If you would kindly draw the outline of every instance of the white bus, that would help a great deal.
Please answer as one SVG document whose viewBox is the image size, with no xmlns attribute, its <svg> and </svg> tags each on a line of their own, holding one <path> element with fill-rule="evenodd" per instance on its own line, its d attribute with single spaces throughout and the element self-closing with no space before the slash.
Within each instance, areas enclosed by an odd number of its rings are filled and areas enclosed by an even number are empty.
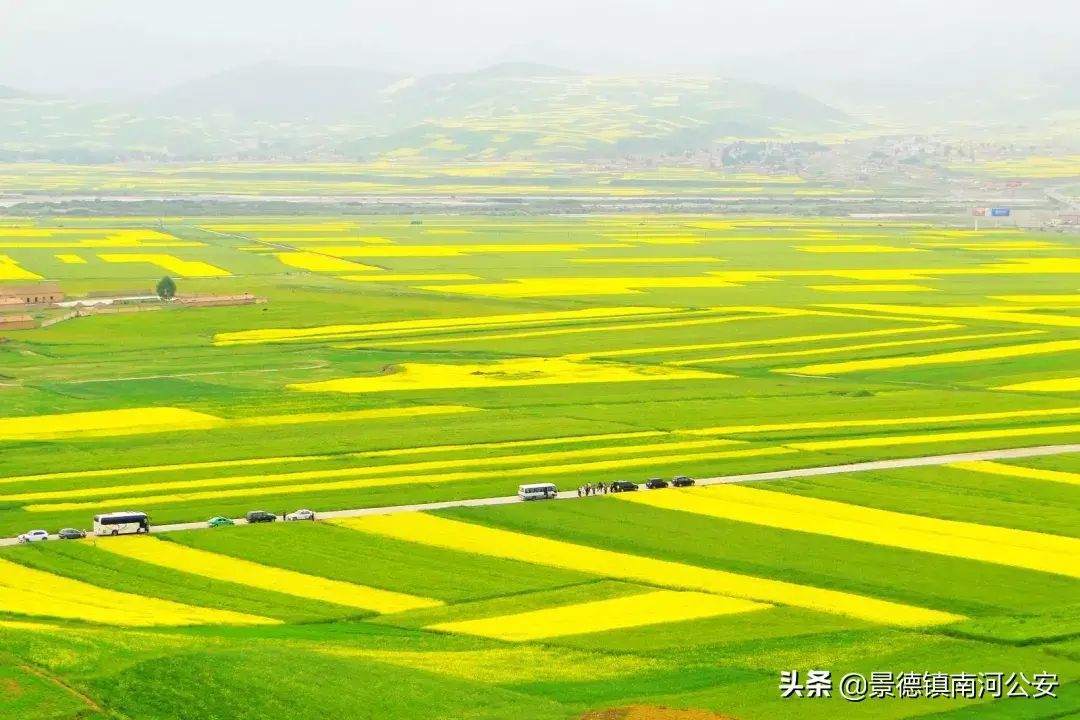
<svg viewBox="0 0 1080 720">
<path fill-rule="evenodd" d="M 554 499 L 558 494 L 558 488 L 553 484 L 547 483 L 541 484 L 520 485 L 518 494 L 519 498 L 523 500 Z"/>
<path fill-rule="evenodd" d="M 150 520 L 147 513 L 130 511 L 100 514 L 94 517 L 94 533 L 99 536 L 146 533 L 150 531 Z"/>
</svg>

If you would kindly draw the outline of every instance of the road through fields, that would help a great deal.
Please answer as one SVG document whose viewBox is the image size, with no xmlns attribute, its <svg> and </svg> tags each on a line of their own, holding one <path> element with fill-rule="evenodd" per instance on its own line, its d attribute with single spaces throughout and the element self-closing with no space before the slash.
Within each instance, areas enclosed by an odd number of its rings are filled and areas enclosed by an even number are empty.
<svg viewBox="0 0 1080 720">
<path fill-rule="evenodd" d="M 786 479 L 879 470 L 884 470 L 941 465 L 964 462 L 1002 460 L 1055 455 L 1080 452 L 1080 444 L 1017 448 L 877 461 L 709 478 L 695 479 L 696 485 L 700 486 Z M 317 513 L 320 519 L 325 519 L 429 511 L 458 507 L 477 507 L 501 505 L 522 502 L 517 496 L 510 496 L 398 506 L 361 508 Z M 206 521 L 155 526 L 152 533 L 206 529 Z M 558 500 L 579 499 L 576 490 L 559 492 Z M 0 546 L 17 545 L 17 538 L 0 538 Z M 235 519 L 235 524 L 248 524 L 245 519 Z"/>
</svg>

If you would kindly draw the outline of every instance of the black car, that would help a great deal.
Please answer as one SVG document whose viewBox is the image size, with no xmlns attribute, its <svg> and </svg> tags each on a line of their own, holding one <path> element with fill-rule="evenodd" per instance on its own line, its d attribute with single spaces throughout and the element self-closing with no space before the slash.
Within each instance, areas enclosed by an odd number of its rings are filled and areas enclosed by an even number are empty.
<svg viewBox="0 0 1080 720">
<path fill-rule="evenodd" d="M 623 492 L 636 491 L 639 489 L 638 485 L 630 481 L 621 480 L 623 481 L 613 481 L 610 486 L 611 492 Z"/>
<path fill-rule="evenodd" d="M 671 485 L 674 487 L 689 487 L 695 485 L 695 481 L 691 478 L 687 476 L 676 476 L 672 481 Z"/>
<path fill-rule="evenodd" d="M 661 478 L 654 477 L 649 479 L 645 484 L 646 488 L 651 490 L 654 489 L 662 489 L 668 487 L 669 483 Z"/>
<path fill-rule="evenodd" d="M 255 523 L 259 523 L 276 522 L 277 516 L 273 513 L 262 511 L 254 511 L 247 513 L 246 518 L 247 522 L 252 524 Z"/>
<path fill-rule="evenodd" d="M 71 528 L 65 528 L 60 530 L 58 534 L 59 539 L 66 540 L 72 540 L 85 538 L 86 534 L 84 531 Z"/>
</svg>

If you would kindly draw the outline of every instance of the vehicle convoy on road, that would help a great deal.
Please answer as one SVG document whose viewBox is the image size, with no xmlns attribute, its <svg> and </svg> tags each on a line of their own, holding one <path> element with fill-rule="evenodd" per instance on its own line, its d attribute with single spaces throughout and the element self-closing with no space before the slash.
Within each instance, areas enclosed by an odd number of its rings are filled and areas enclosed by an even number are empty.
<svg viewBox="0 0 1080 720">
<path fill-rule="evenodd" d="M 691 478 L 687 476 L 677 476 L 673 478 L 671 483 L 672 487 L 689 487 L 695 485 L 695 481 Z"/>
<path fill-rule="evenodd" d="M 645 487 L 650 490 L 655 489 L 661 489 L 669 487 L 669 483 L 661 478 L 655 477 L 650 479 L 645 483 Z"/>
<path fill-rule="evenodd" d="M 94 534 L 100 536 L 114 536 L 128 534 L 144 534 L 150 532 L 150 518 L 145 512 L 125 511 L 101 514 L 94 517 Z"/>
<path fill-rule="evenodd" d="M 18 543 L 27 543 L 38 542 L 48 540 L 49 536 L 48 532 L 45 530 L 33 530 L 18 536 Z"/>
<path fill-rule="evenodd" d="M 639 486 L 631 481 L 623 480 L 611 482 L 610 491 L 615 493 L 624 492 L 630 492 L 639 490 Z"/>
</svg>

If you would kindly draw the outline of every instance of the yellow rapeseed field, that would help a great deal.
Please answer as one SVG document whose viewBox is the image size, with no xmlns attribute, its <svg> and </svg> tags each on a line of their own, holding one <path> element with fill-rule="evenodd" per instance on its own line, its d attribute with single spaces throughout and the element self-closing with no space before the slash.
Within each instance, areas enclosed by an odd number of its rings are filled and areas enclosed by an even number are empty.
<svg viewBox="0 0 1080 720">
<path fill-rule="evenodd" d="M 41 280 L 42 276 L 33 273 L 20 267 L 17 261 L 5 255 L 0 255 L 0 280 Z"/>
<path fill-rule="evenodd" d="M 852 361 L 773 370 L 777 373 L 827 376 L 858 372 L 938 365 L 972 363 L 981 361 L 1049 354 L 1080 350 L 1080 340 L 1059 340 L 1038 343 L 956 351 L 924 356 L 906 356 Z"/>
<path fill-rule="evenodd" d="M 720 278 L 705 276 L 685 277 L 606 277 L 510 279 L 506 282 L 448 286 L 424 286 L 419 289 L 431 291 L 508 298 L 560 297 L 603 295 L 641 294 L 647 289 L 735 288 L 739 285 Z"/>
<path fill-rule="evenodd" d="M 1080 485 L 1080 474 L 1075 473 L 1018 466 L 986 461 L 951 463 L 948 467 L 1008 477 L 1030 479 L 1076 485 Z"/>
<path fill-rule="evenodd" d="M 995 390 L 1029 392 L 1073 392 L 1080 391 L 1080 377 L 1069 377 L 1046 380 L 1023 382 L 995 388 Z"/>
<path fill-rule="evenodd" d="M 220 277 L 231 276 L 230 272 L 201 261 L 189 261 L 181 260 L 171 255 L 159 254 L 99 254 L 98 257 L 106 263 L 146 263 L 151 264 L 182 277 Z"/>
<path fill-rule="evenodd" d="M 96 540 L 97 548 L 125 557 L 187 573 L 334 604 L 373 611 L 383 614 L 442 606 L 441 601 L 367 587 L 269 566 L 183 546 L 177 543 L 158 540 L 152 537 L 119 537 Z"/>
<path fill-rule="evenodd" d="M 695 256 L 685 257 L 650 257 L 628 258 L 593 258 L 569 259 L 573 263 L 596 264 L 654 264 L 658 263 L 667 264 L 714 264 L 727 262 L 726 260 L 713 257 Z"/>
<path fill-rule="evenodd" d="M 1057 327 L 1080 327 L 1080 318 L 1063 315 L 1040 314 L 1023 311 L 1030 309 L 1022 306 L 1012 307 L 955 307 L 909 306 L 874 304 L 837 304 L 823 306 L 843 310 L 881 313 L 883 318 L 890 315 L 899 316 L 907 316 L 937 319 L 961 319 L 1011 323 Z"/>
<path fill-rule="evenodd" d="M 1057 426 L 971 431 L 917 435 L 876 437 L 792 443 L 787 447 L 809 451 L 848 449 L 875 447 L 893 447 L 922 444 L 1022 437 L 1036 437 L 1046 435 L 1061 435 L 1080 432 L 1080 425 Z M 861 420 L 860 425 L 870 424 L 881 425 L 878 421 Z"/>
<path fill-rule="evenodd" d="M 316 272 L 343 272 L 376 271 L 380 269 L 376 267 L 357 263 L 338 258 L 312 252 L 280 252 L 273 255 L 284 264 L 294 268 Z"/>
<path fill-rule="evenodd" d="M 201 430 L 225 426 L 226 422 L 216 417 L 184 409 L 167 407 L 154 407 L 77 413 L 0 418 L 0 440 L 43 440 L 113 436 L 183 430 Z"/>
<path fill-rule="evenodd" d="M 819 285 L 807 286 L 813 290 L 823 292 L 866 293 L 886 293 L 897 292 L 901 293 L 914 292 L 936 292 L 936 289 L 920 285 L 904 284 L 883 285 L 851 284 L 849 285 Z"/>
<path fill-rule="evenodd" d="M 334 520 L 335 524 L 369 533 L 456 550 L 585 572 L 596 575 L 703 592 L 764 603 L 789 605 L 854 617 L 881 624 L 914 627 L 946 624 L 961 620 L 961 616 L 846 593 L 626 554 L 471 524 L 420 513 L 403 514 Z"/>
<path fill-rule="evenodd" d="M 836 502 L 732 485 L 659 493 L 631 493 L 616 495 L 618 499 L 660 508 L 687 512 L 770 527 L 831 536 L 869 543 L 1018 567 L 1080 578 L 1080 539 L 897 513 Z"/>
<path fill-rule="evenodd" d="M 356 282 L 397 282 L 401 283 L 410 282 L 445 281 L 471 281 L 480 279 L 478 276 L 460 273 L 444 273 L 442 274 L 399 274 L 369 275 L 354 275 L 344 276 L 340 279 Z"/>
<path fill-rule="evenodd" d="M 446 257 L 465 256 L 477 254 L 568 253 L 591 249 L 632 248 L 632 245 L 621 243 L 584 243 L 580 244 L 502 244 L 480 245 L 419 245 L 405 246 L 401 245 L 385 246 L 359 245 L 321 246 L 320 251 L 325 254 L 343 257 L 381 258 L 392 257 L 421 258 L 426 257 Z"/>
<path fill-rule="evenodd" d="M 916 248 L 900 246 L 864 244 L 862 245 L 852 244 L 850 245 L 811 245 L 795 246 L 795 249 L 805 252 L 831 254 L 870 254 L 895 253 L 926 252 Z"/>
<path fill-rule="evenodd" d="M 231 498 L 333 491 L 423 483 L 427 485 L 465 480 L 523 478 L 580 474 L 585 472 L 618 470 L 684 462 L 708 461 L 736 458 L 770 456 L 798 452 L 792 448 L 776 447 L 728 451 L 625 458 L 542 467 L 530 467 L 489 471 L 464 471 L 432 475 L 411 474 L 328 482 L 219 490 L 126 498 L 125 503 L 144 506 Z M 105 500 L 82 502 L 26 505 L 23 509 L 29 512 L 43 512 L 99 509 L 115 505 L 115 501 Z M 263 484 L 267 477 L 249 476 L 251 484 Z M 319 475 L 330 474 L 337 471 L 314 471 Z M 387 471 L 384 466 L 379 472 Z"/>
<path fill-rule="evenodd" d="M 66 264 L 87 264 L 86 260 L 80 256 L 75 254 L 56 254 L 55 257 L 62 262 Z"/>
<path fill-rule="evenodd" d="M 768 609 L 773 606 L 747 600 L 705 593 L 663 590 L 645 594 L 544 609 L 510 615 L 480 619 L 436 624 L 425 629 L 487 637 L 503 640 L 521 642 L 682 621 Z"/>
<path fill-rule="evenodd" d="M 396 373 L 290 385 L 290 389 L 311 392 L 363 393 L 414 390 L 484 388 L 658 381 L 713 380 L 728 378 L 733 376 L 702 371 L 608 363 L 580 363 L 560 358 L 515 358 L 492 363 L 451 365 L 415 363 L 402 363 Z"/>
<path fill-rule="evenodd" d="M 253 427 L 300 424 L 361 421 L 434 416 L 482 412 L 481 408 L 453 405 L 432 405 L 368 410 L 346 411 L 319 413 L 302 413 L 286 415 L 260 416 L 228 420 L 228 425 L 236 427 Z"/>
<path fill-rule="evenodd" d="M 251 625 L 280 624 L 277 620 L 228 611 L 190 606 L 170 601 L 110 590 L 26 567 L 0 559 L 0 609 L 13 614 L 60 618 L 124 626 L 170 626 L 220 624 Z"/>
</svg>

